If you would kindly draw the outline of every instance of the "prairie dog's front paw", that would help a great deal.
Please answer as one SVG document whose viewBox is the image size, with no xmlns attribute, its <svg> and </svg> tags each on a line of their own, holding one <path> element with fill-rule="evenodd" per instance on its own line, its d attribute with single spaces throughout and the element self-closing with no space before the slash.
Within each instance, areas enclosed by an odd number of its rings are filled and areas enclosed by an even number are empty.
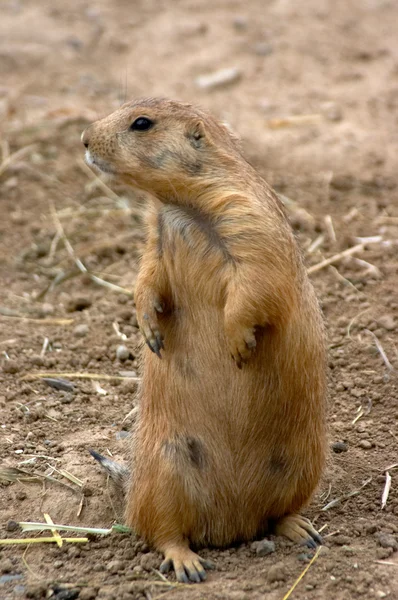
<svg viewBox="0 0 398 600">
<path fill-rule="evenodd" d="M 242 368 L 242 364 L 247 362 L 250 358 L 256 346 L 255 329 L 254 327 L 247 327 L 231 326 L 226 328 L 226 331 L 229 343 L 230 352 L 238 368 Z"/>
<path fill-rule="evenodd" d="M 161 359 L 161 352 L 164 348 L 164 339 L 159 325 L 158 314 L 163 312 L 163 304 L 157 297 L 153 297 L 149 300 L 148 298 L 146 303 L 136 302 L 137 310 L 137 318 L 140 329 L 149 348 Z"/>
</svg>

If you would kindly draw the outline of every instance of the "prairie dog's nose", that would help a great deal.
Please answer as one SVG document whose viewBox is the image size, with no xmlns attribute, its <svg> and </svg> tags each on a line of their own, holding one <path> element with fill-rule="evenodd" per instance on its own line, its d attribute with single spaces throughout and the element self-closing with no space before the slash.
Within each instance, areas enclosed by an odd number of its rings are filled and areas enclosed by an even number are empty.
<svg viewBox="0 0 398 600">
<path fill-rule="evenodd" d="M 89 130 L 90 132 L 90 126 L 83 131 L 83 132 L 81 136 L 81 140 L 84 145 L 86 149 L 88 149 L 90 140 L 90 135 Z"/>
</svg>

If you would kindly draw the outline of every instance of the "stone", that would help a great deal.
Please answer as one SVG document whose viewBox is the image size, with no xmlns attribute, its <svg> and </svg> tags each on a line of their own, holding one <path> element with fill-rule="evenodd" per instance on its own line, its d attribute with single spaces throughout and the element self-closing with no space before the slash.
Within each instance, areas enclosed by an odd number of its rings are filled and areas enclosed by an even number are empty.
<svg viewBox="0 0 398 600">
<path fill-rule="evenodd" d="M 346 442 L 341 441 L 337 441 L 332 444 L 332 448 L 333 452 L 338 453 L 347 452 L 348 448 L 348 446 Z"/>
<path fill-rule="evenodd" d="M 360 447 L 364 449 L 371 449 L 372 447 L 372 443 L 368 440 L 361 440 L 358 445 Z"/>
<path fill-rule="evenodd" d="M 123 362 L 129 358 L 130 356 L 130 350 L 124 345 L 119 345 L 116 350 L 116 356 L 119 361 Z"/>
<path fill-rule="evenodd" d="M 56 560 L 58 561 L 54 561 L 53 566 L 53 567 L 58 569 L 59 568 L 60 568 L 64 566 L 64 562 L 60 560 Z"/>
<path fill-rule="evenodd" d="M 275 552 L 275 544 L 274 542 L 267 539 L 266 539 L 259 541 L 255 542 L 251 545 L 251 549 L 253 549 L 254 544 L 255 546 L 255 552 L 257 556 L 265 556 L 274 552 Z"/>
<path fill-rule="evenodd" d="M 260 56 L 265 56 L 270 55 L 273 51 L 273 50 L 272 46 L 268 44 L 263 42 L 256 43 L 253 49 L 255 54 L 256 54 Z"/>
<path fill-rule="evenodd" d="M 115 559 L 108 563 L 107 568 L 107 569 L 111 574 L 115 574 L 124 569 L 124 564 L 121 560 Z"/>
<path fill-rule="evenodd" d="M 87 324 L 83 323 L 78 325 L 74 328 L 73 333 L 75 336 L 76 337 L 84 337 L 88 334 L 89 330 L 89 328 Z"/>
<path fill-rule="evenodd" d="M 11 520 L 7 522 L 5 529 L 9 532 L 13 532 L 19 529 L 18 523 L 12 520 Z"/>
<path fill-rule="evenodd" d="M 341 107 L 333 102 L 325 102 L 322 106 L 322 111 L 326 119 L 332 122 L 337 122 L 341 121 L 343 117 L 343 113 Z"/>
<path fill-rule="evenodd" d="M 398 549 L 398 543 L 396 537 L 390 534 L 385 533 L 381 533 L 377 535 L 377 537 L 379 545 L 383 548 L 391 548 L 395 551 L 397 551 Z"/>
<path fill-rule="evenodd" d="M 388 331 L 392 331 L 396 329 L 397 328 L 397 324 L 396 324 L 393 316 L 388 314 L 380 317 L 377 321 L 378 324 L 382 327 Z"/>
<path fill-rule="evenodd" d="M 278 562 L 270 567 L 268 570 L 267 577 L 268 582 L 272 583 L 278 581 L 284 581 L 287 579 L 287 575 L 285 566 L 283 562 Z"/>
<path fill-rule="evenodd" d="M 384 560 L 389 558 L 393 553 L 393 552 L 392 548 L 384 548 L 380 547 L 376 549 L 376 558 L 379 560 Z"/>
<path fill-rule="evenodd" d="M 7 574 L 5 573 L 10 573 L 15 570 L 12 562 L 9 558 L 4 558 L 0 560 L 0 573 Z"/>
<path fill-rule="evenodd" d="M 20 367 L 17 361 L 12 359 L 7 359 L 3 364 L 3 371 L 4 373 L 15 374 L 19 372 L 20 371 Z"/>
<path fill-rule="evenodd" d="M 148 552 L 148 553 L 142 555 L 141 559 L 140 560 L 140 565 L 145 571 L 149 571 L 149 573 L 152 569 L 156 569 L 159 568 L 159 558 L 156 554 L 152 552 Z"/>
</svg>

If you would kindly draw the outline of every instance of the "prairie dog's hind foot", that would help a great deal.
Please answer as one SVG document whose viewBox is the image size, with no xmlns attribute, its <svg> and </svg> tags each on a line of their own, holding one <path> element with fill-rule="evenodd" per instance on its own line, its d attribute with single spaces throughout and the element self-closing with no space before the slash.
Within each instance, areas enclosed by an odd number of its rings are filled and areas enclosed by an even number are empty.
<svg viewBox="0 0 398 600">
<path fill-rule="evenodd" d="M 298 514 L 290 514 L 278 520 L 275 525 L 275 534 L 284 536 L 296 543 L 301 545 L 305 545 L 310 548 L 315 548 L 323 543 L 321 536 L 319 534 L 308 519 Z"/>
<path fill-rule="evenodd" d="M 169 572 L 173 567 L 178 582 L 183 583 L 200 583 L 206 579 L 206 573 L 205 568 L 210 569 L 214 569 L 214 564 L 210 561 L 205 560 L 195 553 L 185 544 L 175 546 L 171 546 L 164 549 L 165 558 L 160 567 L 160 572 L 164 574 Z"/>
</svg>

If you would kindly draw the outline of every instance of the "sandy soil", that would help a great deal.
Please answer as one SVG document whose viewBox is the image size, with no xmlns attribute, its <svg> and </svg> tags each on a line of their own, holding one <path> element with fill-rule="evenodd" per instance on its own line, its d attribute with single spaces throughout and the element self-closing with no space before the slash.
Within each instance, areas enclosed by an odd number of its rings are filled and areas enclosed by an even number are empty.
<svg viewBox="0 0 398 600">
<path fill-rule="evenodd" d="M 199 0 L 175 1 L 79 0 L 69 3 L 40 0 L 4 0 L 0 5 L 0 123 L 2 160 L 0 164 L 0 351 L 0 459 L 2 479 L 13 474 L 4 467 L 20 468 L 39 476 L 29 484 L 20 473 L 0 487 L 0 538 L 21 537 L 13 521 L 43 521 L 45 511 L 58 523 L 103 527 L 122 522 L 123 506 L 88 453 L 90 447 L 126 459 L 140 340 L 132 295 L 98 285 L 87 275 L 80 275 L 58 232 L 60 223 L 76 254 L 90 272 L 126 290 L 133 290 L 142 245 L 141 200 L 134 192 L 115 185 L 111 191 L 83 166 L 80 134 L 87 123 L 110 112 L 127 98 L 144 95 L 162 95 L 198 102 L 229 123 L 242 137 L 247 156 L 285 199 L 309 267 L 374 235 L 359 252 L 311 275 L 320 298 L 329 331 L 330 402 L 330 456 L 324 479 L 306 513 L 324 534 L 325 546 L 290 597 L 298 599 L 398 598 L 398 492 L 396 467 L 398 444 L 397 338 L 398 316 L 398 215 L 396 158 L 398 147 L 398 78 L 397 3 L 386 0 L 319 1 Z M 203 550 L 218 566 L 202 586 L 169 586 L 156 574 L 161 558 L 133 535 L 116 534 L 79 544 L 0 547 L 0 598 L 108 599 L 283 599 L 313 554 L 277 538 L 275 552 L 261 557 L 251 544 L 225 550 Z M 198 77 L 226 68 L 236 68 L 234 80 L 211 89 L 198 87 Z M 73 391 L 55 390 L 32 373 L 72 373 Z M 390 465 L 391 488 L 384 510 L 381 499 Z M 83 482 L 82 488 L 59 474 L 61 468 Z M 94 380 L 77 378 L 77 373 L 97 374 Z M 332 508 L 322 510 L 330 501 L 341 498 Z M 44 473 L 60 482 L 43 480 Z"/>
</svg>

